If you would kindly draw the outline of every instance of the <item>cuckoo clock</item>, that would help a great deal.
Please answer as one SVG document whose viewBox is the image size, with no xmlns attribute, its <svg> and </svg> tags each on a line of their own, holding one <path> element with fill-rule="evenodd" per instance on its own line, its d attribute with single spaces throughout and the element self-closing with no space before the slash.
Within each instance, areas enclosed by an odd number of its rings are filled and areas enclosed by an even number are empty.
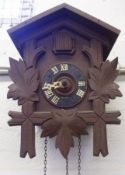
<svg viewBox="0 0 125 175">
<path fill-rule="evenodd" d="M 105 157 L 108 153 L 106 127 L 107 124 L 120 124 L 120 120 L 117 118 L 121 115 L 119 111 L 115 111 L 109 112 L 105 110 L 105 104 L 111 100 L 118 96 L 122 96 L 118 86 L 114 81 L 118 73 L 117 69 L 118 57 L 111 61 L 106 60 L 119 34 L 119 30 L 97 19 L 66 4 L 62 4 L 14 27 L 7 31 L 23 59 L 17 61 L 10 57 L 10 68 L 9 75 L 14 83 L 9 86 L 8 97 L 18 101 L 18 105 L 22 105 L 22 112 L 10 111 L 9 115 L 11 118 L 9 122 L 9 126 L 21 125 L 21 143 L 20 156 L 25 157 L 27 153 L 31 158 L 35 156 L 35 126 L 41 127 L 41 139 L 45 138 L 45 156 L 47 153 L 47 139 L 55 137 L 55 147 L 59 149 L 62 155 L 66 160 L 68 166 L 68 155 L 71 147 L 74 147 L 74 137 L 78 137 L 79 148 L 79 152 L 81 147 L 81 135 L 88 134 L 87 129 L 88 125 L 93 125 L 93 154 L 98 157 L 100 153 Z M 45 163 L 44 174 L 46 174 L 46 155 L 45 158 Z M 80 168 L 78 168 L 78 172 L 80 175 Z M 82 159 L 79 154 L 78 159 Z M 79 163 L 78 167 L 80 167 L 80 160 Z"/>
</svg>

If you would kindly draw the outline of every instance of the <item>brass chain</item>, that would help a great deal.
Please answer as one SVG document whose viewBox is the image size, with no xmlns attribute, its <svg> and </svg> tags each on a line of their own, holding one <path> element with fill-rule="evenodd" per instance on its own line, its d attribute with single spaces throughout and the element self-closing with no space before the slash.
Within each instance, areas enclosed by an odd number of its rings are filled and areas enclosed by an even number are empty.
<svg viewBox="0 0 125 175">
<path fill-rule="evenodd" d="M 44 167 L 43 172 L 44 170 L 44 175 L 48 174 L 47 173 L 47 145 L 48 141 L 47 140 L 47 136 L 44 141 Z"/>
<path fill-rule="evenodd" d="M 66 160 L 66 175 L 69 175 L 69 166 L 68 157 Z"/>
<path fill-rule="evenodd" d="M 79 137 L 78 140 L 78 175 L 81 175 L 81 137 Z M 44 175 L 48 175 L 46 174 L 47 172 L 47 146 L 48 140 L 47 142 L 47 138 L 46 136 L 44 143 L 45 144 L 44 149 Z M 69 175 L 69 162 L 67 157 L 66 162 L 66 175 Z"/>
<path fill-rule="evenodd" d="M 78 175 L 81 175 L 81 137 L 79 137 L 78 140 Z"/>
</svg>

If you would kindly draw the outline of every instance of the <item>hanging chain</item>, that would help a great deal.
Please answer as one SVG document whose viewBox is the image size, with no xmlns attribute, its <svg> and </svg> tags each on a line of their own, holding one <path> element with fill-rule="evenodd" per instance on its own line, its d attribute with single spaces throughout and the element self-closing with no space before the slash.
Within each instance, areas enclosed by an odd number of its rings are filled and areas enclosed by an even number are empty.
<svg viewBox="0 0 125 175">
<path fill-rule="evenodd" d="M 78 140 L 78 175 L 81 175 L 81 137 L 79 137 Z"/>
<path fill-rule="evenodd" d="M 78 175 L 81 175 L 81 137 L 79 137 L 78 140 Z M 47 138 L 46 136 L 44 143 L 45 144 L 44 149 L 44 175 L 48 175 L 46 174 L 47 172 L 47 146 L 48 140 L 47 142 Z M 67 157 L 66 162 L 66 175 L 69 175 L 69 162 Z"/>
<path fill-rule="evenodd" d="M 46 136 L 44 143 L 45 144 L 44 147 L 44 175 L 46 175 L 47 171 L 47 146 L 48 140 L 47 142 L 47 138 Z"/>
<path fill-rule="evenodd" d="M 69 166 L 68 157 L 66 160 L 66 175 L 69 175 Z"/>
</svg>

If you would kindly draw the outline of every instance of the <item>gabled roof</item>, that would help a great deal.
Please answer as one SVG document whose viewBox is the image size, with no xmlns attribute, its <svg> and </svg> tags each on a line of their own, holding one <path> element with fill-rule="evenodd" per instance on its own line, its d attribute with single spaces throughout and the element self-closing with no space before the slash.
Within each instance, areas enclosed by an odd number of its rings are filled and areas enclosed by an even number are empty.
<svg viewBox="0 0 125 175">
<path fill-rule="evenodd" d="M 112 48 L 120 32 L 121 31 L 104 22 L 92 16 L 71 6 L 67 4 L 64 3 L 60 5 L 46 11 L 30 19 L 25 21 L 14 27 L 8 30 L 8 32 L 15 45 L 20 53 L 22 52 L 18 46 L 18 42 L 22 37 L 24 33 L 27 34 L 31 32 L 37 28 L 50 22 L 51 21 L 57 19 L 55 18 L 59 18 L 61 19 L 62 17 L 68 19 L 66 18 L 74 19 L 79 23 L 92 30 L 102 35 L 103 36 L 107 37 L 110 42 L 110 45 L 106 55 L 107 56 Z"/>
</svg>

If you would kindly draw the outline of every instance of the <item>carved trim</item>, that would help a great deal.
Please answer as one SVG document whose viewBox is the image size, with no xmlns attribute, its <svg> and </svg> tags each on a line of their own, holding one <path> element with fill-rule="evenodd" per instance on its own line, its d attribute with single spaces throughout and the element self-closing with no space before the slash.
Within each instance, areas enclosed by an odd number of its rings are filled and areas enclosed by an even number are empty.
<svg viewBox="0 0 125 175">
<path fill-rule="evenodd" d="M 20 155 L 21 157 L 25 157 L 27 153 L 29 154 L 30 158 L 34 157 L 35 155 L 35 124 L 39 125 L 46 119 L 41 119 L 38 114 L 34 114 L 34 102 L 39 101 L 39 98 L 36 92 L 40 83 L 39 78 L 38 70 L 33 67 L 32 65 L 34 61 L 33 60 L 31 61 L 29 66 L 25 64 L 25 62 L 21 60 L 17 61 L 11 58 L 10 59 L 10 65 L 11 67 L 9 71 L 9 74 L 14 83 L 9 86 L 9 90 L 7 96 L 9 98 L 13 98 L 14 100 L 18 99 L 18 104 L 23 106 L 22 107 L 22 112 L 10 111 L 9 114 L 12 119 L 7 123 L 11 126 L 20 125 L 21 125 L 21 146 Z M 35 118 L 33 117 L 38 116 Z"/>
<path fill-rule="evenodd" d="M 93 38 L 95 38 L 95 40 L 99 40 L 104 45 L 108 48 L 109 48 L 110 44 L 107 38 L 104 36 L 94 32 L 87 28 L 82 25 L 79 24 L 72 20 L 67 20 L 69 21 L 63 20 L 51 23 L 51 29 L 50 26 L 44 26 L 46 27 L 41 29 L 43 30 L 41 32 L 31 33 L 30 37 L 29 35 L 27 39 L 28 40 L 34 39 L 32 40 L 34 40 L 41 37 L 46 35 L 51 34 L 51 33 L 64 28 L 68 29 L 74 32 L 74 33 L 78 33 L 78 35 L 82 36 L 80 37 L 84 37 L 88 39 L 89 40 Z M 20 41 L 18 41 L 20 46 L 21 45 L 23 45 L 21 44 L 25 42 L 25 39 L 22 39 L 20 43 Z"/>
<path fill-rule="evenodd" d="M 10 63 L 11 67 L 10 72 L 10 77 L 15 83 L 9 86 L 8 98 L 18 99 L 18 104 L 22 106 L 22 112 L 11 111 L 9 114 L 12 118 L 9 122 L 9 126 L 21 125 L 21 157 L 25 157 L 28 152 L 30 157 L 35 157 L 35 125 L 40 125 L 43 129 L 41 137 L 52 137 L 56 136 L 56 147 L 60 149 L 60 151 L 65 158 L 67 158 L 70 148 L 74 146 L 73 136 L 78 137 L 87 133 L 86 129 L 89 124 L 93 125 L 94 155 L 99 156 L 100 152 L 105 157 L 108 153 L 107 140 L 106 129 L 106 124 L 120 124 L 120 120 L 117 118 L 120 116 L 120 112 L 118 111 L 107 113 L 109 112 L 105 112 L 105 103 L 108 103 L 110 98 L 113 99 L 117 96 L 122 96 L 121 92 L 118 89 L 119 87 L 114 81 L 118 73 L 116 69 L 118 60 L 117 58 L 110 62 L 108 61 L 100 63 L 96 60 L 89 70 L 89 77 L 88 81 L 91 89 L 92 90 L 89 95 L 89 100 L 91 100 L 93 104 L 93 111 L 78 111 L 77 109 L 71 110 L 59 110 L 40 112 L 35 112 L 35 104 L 39 99 L 37 94 L 37 90 L 39 85 L 39 78 L 37 70 L 33 66 L 29 67 L 25 62 L 21 60 L 17 61 L 11 58 L 10 59 Z"/>
<path fill-rule="evenodd" d="M 39 112 L 34 112 L 34 103 L 32 102 L 26 102 L 26 103 L 22 105 L 22 112 L 11 111 L 9 112 L 9 116 L 12 118 L 8 123 L 10 126 L 21 125 L 21 144 L 20 155 L 21 157 L 25 157 L 27 153 L 29 154 L 30 158 L 31 158 L 35 156 L 35 125 L 40 125 L 47 120 L 51 119 L 50 118 L 50 112 L 41 113 Z"/>
<path fill-rule="evenodd" d="M 39 101 L 39 98 L 36 92 L 38 88 L 40 81 L 39 82 L 39 77 L 38 70 L 33 67 L 27 68 L 25 62 L 21 60 L 17 61 L 11 58 L 10 59 L 10 65 L 11 67 L 9 71 L 9 74 L 14 83 L 9 86 L 9 90 L 7 96 L 7 98 L 13 98 L 14 100 L 18 99 L 18 103 L 19 105 L 23 105 L 26 102 L 30 101 L 34 102 Z"/>
<path fill-rule="evenodd" d="M 120 114 L 120 112 L 113 113 L 107 114 L 105 111 L 105 103 L 109 103 L 109 99 L 113 99 L 117 96 L 121 97 L 122 95 L 118 88 L 120 87 L 115 83 L 114 82 L 115 79 L 118 74 L 118 71 L 116 70 L 118 62 L 118 58 L 117 58 L 110 62 L 108 61 L 103 62 L 100 64 L 97 62 L 97 65 L 94 64 L 94 67 L 93 67 L 89 69 L 89 73 L 90 79 L 88 80 L 89 82 L 90 87 L 92 91 L 89 96 L 89 100 L 92 100 L 93 104 L 93 111 L 98 115 L 96 123 L 94 125 L 93 135 L 94 147 L 94 152 L 93 152 L 95 156 L 99 156 L 99 155 L 101 152 L 103 156 L 106 156 L 108 153 L 107 139 L 106 128 L 106 124 L 120 124 L 120 120 L 117 120 L 117 118 Z"/>
<path fill-rule="evenodd" d="M 46 51 L 45 50 L 45 49 L 41 46 L 37 48 L 35 47 L 35 43 L 33 39 L 29 40 L 25 42 L 25 45 L 23 53 L 23 57 L 25 61 L 27 68 L 30 67 L 35 67 L 37 62 L 40 57 L 40 56 L 44 55 Z"/>
<path fill-rule="evenodd" d="M 77 109 L 69 110 L 68 111 L 63 109 L 59 110 L 54 110 L 52 113 L 51 119 L 47 121 L 42 124 L 42 130 L 43 128 L 42 135 L 40 136 L 45 137 L 49 136 L 50 138 L 56 136 L 56 148 L 59 148 L 60 151 L 64 157 L 65 158 L 67 158 L 70 148 L 70 147 L 74 147 L 74 143 L 73 136 L 78 137 L 79 137 L 82 135 L 87 134 L 86 128 L 86 124 L 84 120 L 80 120 L 82 119 L 77 116 Z"/>
<path fill-rule="evenodd" d="M 92 90 L 92 91 L 89 96 L 89 100 L 94 100 L 99 98 L 101 100 L 105 103 L 109 103 L 109 99 L 114 99 L 116 96 L 121 97 L 122 95 L 120 91 L 119 92 L 119 87 L 114 81 L 118 74 L 118 70 L 116 70 L 118 62 L 118 58 L 117 58 L 110 62 L 108 60 L 104 62 L 99 66 L 101 67 L 93 67 L 89 69 L 89 73 L 90 79 L 88 80 L 89 82 L 90 87 Z"/>
<path fill-rule="evenodd" d="M 103 63 L 102 47 L 101 42 L 94 39 L 93 38 L 90 42 L 90 47 L 89 47 L 85 45 L 82 47 L 82 50 L 83 54 L 87 55 L 87 56 L 89 59 L 91 66 L 94 67 L 94 66 L 98 68 L 100 68 L 102 61 Z"/>
<path fill-rule="evenodd" d="M 120 120 L 117 118 L 122 114 L 118 111 L 109 112 L 105 112 L 104 109 L 104 104 L 102 104 L 102 113 L 100 113 L 100 110 L 98 112 L 99 106 L 97 109 L 97 105 L 95 109 L 97 110 L 93 111 L 78 111 L 78 116 L 79 116 L 87 123 L 85 124 L 93 125 L 93 154 L 98 157 L 101 152 L 103 156 L 106 156 L 108 153 L 107 141 L 106 128 L 106 124 L 120 124 Z M 96 106 L 98 103 L 100 106 L 100 102 L 99 100 L 97 104 L 96 102 Z M 99 116 L 99 112 L 100 114 Z"/>
</svg>

